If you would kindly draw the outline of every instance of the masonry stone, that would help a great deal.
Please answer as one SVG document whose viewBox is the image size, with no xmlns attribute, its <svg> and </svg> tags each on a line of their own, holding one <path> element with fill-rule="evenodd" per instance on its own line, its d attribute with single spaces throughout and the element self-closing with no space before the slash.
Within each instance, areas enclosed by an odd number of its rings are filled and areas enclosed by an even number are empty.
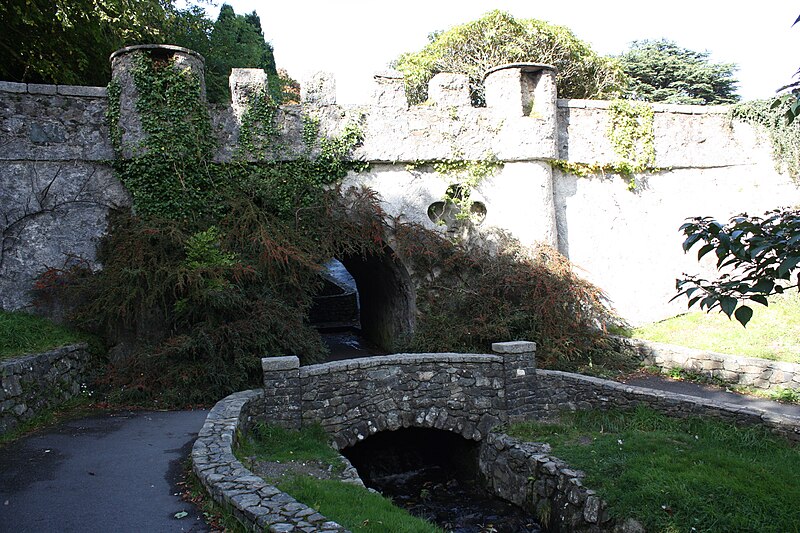
<svg viewBox="0 0 800 533">
<path fill-rule="evenodd" d="M 350 123 L 358 123 L 366 137 L 353 156 L 370 163 L 369 171 L 347 176 L 345 186 L 370 185 L 380 196 L 388 213 L 437 229 L 427 211 L 460 176 L 439 174 L 430 166 L 408 167 L 409 163 L 453 159 L 496 160 L 504 166 L 477 186 L 474 194 L 487 209 L 481 227 L 500 227 L 530 246 L 541 241 L 558 247 L 589 280 L 602 288 L 620 314 L 634 324 L 656 320 L 685 311 L 685 302 L 673 301 L 674 281 L 683 272 L 707 276 L 715 267 L 683 253 L 678 227 L 688 216 L 709 215 L 722 219 L 740 212 L 760 213 L 773 208 L 778 197 L 788 205 L 800 203 L 800 193 L 790 177 L 775 172 L 770 147 L 756 128 L 728 117 L 726 107 L 653 105 L 656 166 L 666 170 L 635 178 L 638 185 L 633 193 L 619 176 L 578 177 L 552 168 L 553 161 L 610 164 L 618 159 L 608 138 L 609 102 L 556 99 L 554 69 L 546 65 L 518 64 L 497 67 L 486 74 L 486 108 L 468 107 L 463 77 L 443 74 L 432 81 L 430 105 L 408 106 L 399 74 L 390 72 L 376 78 L 376 97 L 371 105 L 336 106 L 334 79 L 327 75 L 316 75 L 302 86 L 302 105 L 284 106 L 277 112 L 281 141 L 276 159 L 292 159 L 303 153 L 303 118 L 311 114 L 319 119 L 321 135 L 334 136 Z M 81 196 L 82 208 L 62 210 L 13 227 L 0 266 L 0 307 L 13 310 L 30 304 L 28 289 L 43 265 L 57 266 L 68 256 L 79 256 L 93 265 L 97 237 L 103 233 L 107 211 L 130 202 L 106 163 L 114 158 L 104 114 L 108 106 L 106 88 L 34 85 L 2 82 L 0 86 L 0 132 L 4 149 L 0 155 L 0 177 L 12 186 L 0 189 L 0 207 L 34 205 L 38 191 L 24 186 L 26 176 L 59 174 L 57 181 L 73 181 L 77 189 L 89 177 L 100 182 L 94 195 Z M 178 47 L 144 46 L 125 49 L 113 55 L 114 75 L 123 88 L 121 113 L 125 147 L 135 146 L 142 134 L 134 103 L 135 92 L 130 75 L 130 58 L 135 53 L 170 55 L 200 75 L 203 58 Z M 233 72 L 234 102 L 229 108 L 212 108 L 212 121 L 219 143 L 218 161 L 230 161 L 237 152 L 238 123 L 251 95 L 262 88 L 265 74 L 253 71 L 241 79 Z"/>
<path fill-rule="evenodd" d="M 429 81 L 428 88 L 428 98 L 434 104 L 440 106 L 467 107 L 471 106 L 470 86 L 468 76 L 462 74 L 438 73 Z"/>
</svg>

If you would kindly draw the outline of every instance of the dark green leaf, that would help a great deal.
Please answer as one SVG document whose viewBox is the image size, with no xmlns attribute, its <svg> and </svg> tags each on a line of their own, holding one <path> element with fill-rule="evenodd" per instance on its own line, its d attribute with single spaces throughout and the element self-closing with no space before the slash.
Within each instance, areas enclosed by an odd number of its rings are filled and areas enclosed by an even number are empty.
<svg viewBox="0 0 800 533">
<path fill-rule="evenodd" d="M 734 316 L 744 327 L 749 322 L 752 317 L 753 313 L 752 309 L 749 307 L 744 305 L 735 310 Z"/>
</svg>

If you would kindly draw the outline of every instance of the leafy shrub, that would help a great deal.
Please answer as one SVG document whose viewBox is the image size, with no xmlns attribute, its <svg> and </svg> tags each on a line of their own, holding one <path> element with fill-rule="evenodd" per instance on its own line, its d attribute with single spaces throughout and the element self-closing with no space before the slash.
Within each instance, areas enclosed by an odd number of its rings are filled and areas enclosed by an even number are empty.
<svg viewBox="0 0 800 533">
<path fill-rule="evenodd" d="M 619 321 L 609 309 L 601 290 L 575 275 L 568 260 L 556 251 L 543 245 L 531 251 L 503 233 L 492 234 L 488 240 L 472 245 L 450 241 L 440 234 L 413 224 L 395 225 L 398 253 L 407 259 L 420 282 L 417 293 L 418 322 L 410 348 L 421 351 L 487 351 L 493 342 L 508 340 L 530 340 L 538 342 L 537 360 L 543 365 L 576 368 L 589 365 L 593 354 L 599 354 L 605 347 L 604 326 Z"/>
</svg>

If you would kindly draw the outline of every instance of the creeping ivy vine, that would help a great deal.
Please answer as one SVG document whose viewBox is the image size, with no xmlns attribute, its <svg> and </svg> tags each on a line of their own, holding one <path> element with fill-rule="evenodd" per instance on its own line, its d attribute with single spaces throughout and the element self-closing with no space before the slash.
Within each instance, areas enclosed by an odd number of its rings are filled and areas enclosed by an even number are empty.
<svg viewBox="0 0 800 533">
<path fill-rule="evenodd" d="M 472 160 L 459 158 L 457 153 L 455 158 L 440 160 L 419 160 L 407 165 L 407 170 L 412 171 L 425 167 L 429 167 L 435 172 L 446 178 L 450 184 L 445 193 L 443 200 L 446 204 L 454 206 L 455 215 L 458 220 L 469 220 L 472 216 L 472 208 L 474 201 L 471 194 L 485 179 L 494 175 L 504 166 L 492 153 L 482 160 Z"/>
<path fill-rule="evenodd" d="M 755 100 L 734 105 L 730 109 L 730 118 L 741 120 L 765 130 L 772 145 L 775 167 L 777 172 L 785 172 L 796 182 L 800 181 L 800 122 L 796 121 L 787 124 L 785 117 L 786 111 L 784 107 L 773 106 L 773 100 Z"/>
<path fill-rule="evenodd" d="M 654 129 L 654 113 L 652 107 L 644 102 L 633 102 L 626 100 L 617 100 L 610 102 L 608 109 L 608 123 L 606 134 L 618 160 L 612 163 L 590 163 L 555 160 L 551 161 L 551 167 L 581 177 L 609 174 L 620 175 L 628 181 L 628 190 L 636 190 L 635 174 L 655 172 L 662 170 L 655 166 Z"/>
</svg>

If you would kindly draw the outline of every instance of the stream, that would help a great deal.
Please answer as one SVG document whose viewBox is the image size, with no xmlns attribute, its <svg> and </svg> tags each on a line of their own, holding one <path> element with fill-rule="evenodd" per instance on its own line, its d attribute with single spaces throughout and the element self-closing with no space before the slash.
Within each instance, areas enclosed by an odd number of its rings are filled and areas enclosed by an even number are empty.
<svg viewBox="0 0 800 533">
<path fill-rule="evenodd" d="M 409 428 L 392 432 L 379 433 L 341 452 L 352 462 L 367 486 L 392 499 L 395 504 L 408 510 L 411 514 L 426 519 L 452 533 L 530 533 L 542 531 L 534 517 L 516 506 L 494 496 L 483 488 L 477 466 L 477 444 L 450 432 L 418 428 Z"/>
</svg>

